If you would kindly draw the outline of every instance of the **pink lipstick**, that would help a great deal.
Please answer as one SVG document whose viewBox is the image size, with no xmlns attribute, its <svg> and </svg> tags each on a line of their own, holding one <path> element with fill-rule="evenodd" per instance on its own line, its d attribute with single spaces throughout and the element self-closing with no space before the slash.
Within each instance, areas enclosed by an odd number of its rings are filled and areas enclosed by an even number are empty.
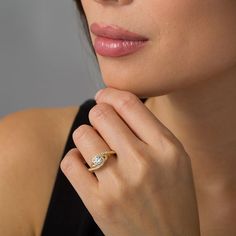
<svg viewBox="0 0 236 236">
<path fill-rule="evenodd" d="M 95 51 L 100 55 L 104 56 L 117 57 L 124 56 L 133 53 L 137 51 L 145 45 L 148 40 L 148 38 L 146 37 L 114 25 L 108 25 L 93 23 L 90 27 L 90 29 L 93 34 L 97 36 L 95 39 L 94 46 Z"/>
</svg>

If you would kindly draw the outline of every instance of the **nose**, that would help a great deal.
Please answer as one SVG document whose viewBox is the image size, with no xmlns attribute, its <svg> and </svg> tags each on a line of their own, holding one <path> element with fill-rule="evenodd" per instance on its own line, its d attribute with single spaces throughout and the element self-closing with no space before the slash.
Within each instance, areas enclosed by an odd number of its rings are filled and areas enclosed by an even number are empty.
<svg viewBox="0 0 236 236">
<path fill-rule="evenodd" d="M 123 5 L 127 4 L 126 5 L 131 3 L 133 0 L 93 0 L 96 2 L 103 4 L 112 4 Z"/>
</svg>

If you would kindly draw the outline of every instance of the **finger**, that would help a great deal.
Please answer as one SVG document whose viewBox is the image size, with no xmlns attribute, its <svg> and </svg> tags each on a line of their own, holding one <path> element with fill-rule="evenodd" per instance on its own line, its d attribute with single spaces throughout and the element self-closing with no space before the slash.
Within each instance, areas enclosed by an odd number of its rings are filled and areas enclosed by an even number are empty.
<svg viewBox="0 0 236 236">
<path fill-rule="evenodd" d="M 112 150 L 116 151 L 120 158 L 126 158 L 131 152 L 139 147 L 141 147 L 142 143 L 135 135 L 121 118 L 113 108 L 114 107 L 104 103 L 96 105 L 90 110 L 89 114 L 89 118 L 90 122 L 96 129 Z"/>
<path fill-rule="evenodd" d="M 98 182 L 96 176 L 88 171 L 86 166 L 85 166 L 83 158 L 77 148 L 73 148 L 67 153 L 63 159 L 60 164 L 60 167 L 62 171 L 70 182 L 75 190 L 81 198 L 81 199 L 84 203 L 86 207 L 93 209 L 93 201 L 92 197 L 96 198 L 95 197 L 98 192 Z"/>
<path fill-rule="evenodd" d="M 111 105 L 127 124 L 130 128 L 136 135 L 139 139 L 148 144 L 157 145 L 157 141 L 160 139 L 161 135 L 167 133 L 171 136 L 171 133 L 157 118 L 142 102 L 138 97 L 128 91 L 124 91 L 112 88 L 104 88 L 101 92 L 96 100 L 97 104 L 104 103 Z"/>
<path fill-rule="evenodd" d="M 74 142 L 76 146 L 77 147 L 87 163 L 91 167 L 93 157 L 98 154 L 105 151 L 110 151 L 111 149 L 107 143 L 101 138 L 94 128 L 89 125 L 81 125 L 72 134 Z M 116 170 L 116 156 L 112 155 L 105 161 L 104 165 L 94 171 L 94 172 L 97 177 L 99 181 L 105 178 L 107 182 L 112 181 L 113 175 L 113 174 Z"/>
</svg>

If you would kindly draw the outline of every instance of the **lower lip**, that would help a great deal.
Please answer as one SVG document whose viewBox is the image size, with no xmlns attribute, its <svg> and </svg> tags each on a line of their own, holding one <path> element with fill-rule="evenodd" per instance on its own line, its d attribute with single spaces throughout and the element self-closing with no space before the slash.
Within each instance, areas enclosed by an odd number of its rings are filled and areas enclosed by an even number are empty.
<svg viewBox="0 0 236 236">
<path fill-rule="evenodd" d="M 118 57 L 123 56 L 134 53 L 140 49 L 146 44 L 147 40 L 145 41 L 135 41 L 118 39 L 114 39 L 102 37 L 101 38 L 100 36 L 95 38 L 94 47 L 95 50 L 99 55 L 113 57 Z"/>
</svg>

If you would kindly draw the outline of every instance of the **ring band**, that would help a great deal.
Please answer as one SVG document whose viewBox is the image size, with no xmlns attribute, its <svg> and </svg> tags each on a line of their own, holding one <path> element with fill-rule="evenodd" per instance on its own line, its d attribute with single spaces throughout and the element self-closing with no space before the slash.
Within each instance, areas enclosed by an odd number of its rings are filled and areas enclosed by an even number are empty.
<svg viewBox="0 0 236 236">
<path fill-rule="evenodd" d="M 95 155 L 92 159 L 92 163 L 90 168 L 88 169 L 91 173 L 92 172 L 97 169 L 98 169 L 102 166 L 103 166 L 106 161 L 108 158 L 109 157 L 113 155 L 116 155 L 116 152 L 114 151 L 106 151 Z"/>
</svg>

